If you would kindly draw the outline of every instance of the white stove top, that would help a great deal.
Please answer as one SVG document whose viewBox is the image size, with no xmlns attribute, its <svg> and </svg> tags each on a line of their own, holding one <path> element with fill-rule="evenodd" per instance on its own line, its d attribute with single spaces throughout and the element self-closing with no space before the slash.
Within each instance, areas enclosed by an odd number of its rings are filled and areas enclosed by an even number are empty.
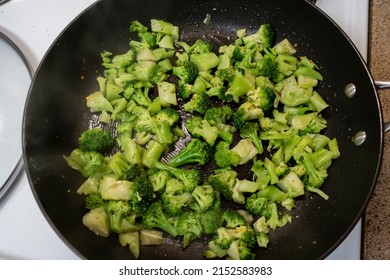
<svg viewBox="0 0 390 280">
<path fill-rule="evenodd" d="M 79 259 L 77 255 L 68 248 L 51 227 L 40 210 L 32 194 L 24 169 L 15 183 L 0 201 L 0 259 Z M 64 28 L 80 13 L 87 7 L 95 2 L 95 0 L 11 0 L 0 7 L 0 30 L 17 44 L 26 57 L 33 69 L 35 70 L 51 44 Z M 318 0 L 317 5 L 335 20 L 350 37 L 365 59 L 367 55 L 368 19 L 369 0 Z M 361 222 L 359 222 L 347 238 L 327 259 L 360 259 L 361 239 Z"/>
</svg>

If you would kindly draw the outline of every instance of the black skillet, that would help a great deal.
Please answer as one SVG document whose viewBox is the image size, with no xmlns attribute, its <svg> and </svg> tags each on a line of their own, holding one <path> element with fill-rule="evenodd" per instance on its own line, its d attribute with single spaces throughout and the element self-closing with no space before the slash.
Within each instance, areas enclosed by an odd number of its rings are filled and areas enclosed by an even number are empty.
<svg viewBox="0 0 390 280">
<path fill-rule="evenodd" d="M 203 36 L 217 44 L 226 43 L 235 36 L 235 30 L 245 27 L 252 33 L 263 23 L 270 23 L 276 31 L 276 41 L 286 37 L 295 44 L 299 55 L 308 55 L 320 66 L 324 79 L 318 90 L 330 105 L 325 114 L 328 121 L 327 135 L 338 139 L 342 156 L 336 160 L 329 171 L 329 177 L 323 189 L 331 198 L 326 201 L 316 195 L 306 195 L 292 212 L 294 222 L 270 234 L 270 248 L 257 250 L 257 259 L 321 259 L 326 257 L 340 244 L 353 228 L 363 213 L 376 183 L 381 162 L 383 145 L 383 123 L 381 109 L 374 83 L 361 56 L 351 42 L 335 23 L 315 7 L 303 0 L 212 1 L 198 0 L 185 1 L 165 0 L 154 1 L 108 0 L 98 2 L 74 20 L 53 44 L 41 63 L 33 80 L 28 97 L 24 118 L 23 141 L 24 157 L 31 186 L 35 196 L 48 221 L 67 244 L 82 258 L 95 259 L 128 259 L 133 258 L 127 248 L 120 246 L 115 235 L 107 239 L 97 236 L 82 225 L 82 217 L 85 213 L 84 198 L 75 192 L 84 179 L 68 167 L 63 159 L 76 145 L 79 134 L 89 126 L 90 115 L 85 103 L 85 97 L 97 89 L 96 77 L 102 71 L 100 53 L 103 49 L 120 54 L 128 49 L 129 36 L 128 27 L 130 22 L 136 19 L 148 24 L 151 18 L 163 19 L 181 27 L 181 38 L 188 40 Z M 167 239 L 164 246 L 142 248 L 141 259 L 201 259 L 207 239 L 196 242 L 183 252 L 178 240 Z M 365 142 L 359 147 L 352 142 L 358 131 L 364 131 L 366 135 Z M 356 95 L 350 99 L 344 94 L 345 86 L 352 83 L 356 86 Z M 211 25 L 202 24 L 207 15 L 211 14 Z"/>
</svg>

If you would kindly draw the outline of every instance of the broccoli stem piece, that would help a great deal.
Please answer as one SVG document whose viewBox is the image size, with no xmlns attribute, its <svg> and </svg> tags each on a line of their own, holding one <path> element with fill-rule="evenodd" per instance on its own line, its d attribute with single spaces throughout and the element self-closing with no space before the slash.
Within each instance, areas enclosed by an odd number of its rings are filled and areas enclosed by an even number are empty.
<svg viewBox="0 0 390 280">
<path fill-rule="evenodd" d="M 150 140 L 147 147 L 142 156 L 142 161 L 143 165 L 149 168 L 153 167 L 157 161 L 159 161 L 164 151 L 165 150 L 163 145 L 155 141 L 151 140 Z"/>
<path fill-rule="evenodd" d="M 202 53 L 192 54 L 190 57 L 191 61 L 196 65 L 198 70 L 201 71 L 206 71 L 213 68 L 217 67 L 219 63 L 219 59 L 217 55 L 216 54 L 212 52 L 207 52 L 209 53 Z"/>
</svg>

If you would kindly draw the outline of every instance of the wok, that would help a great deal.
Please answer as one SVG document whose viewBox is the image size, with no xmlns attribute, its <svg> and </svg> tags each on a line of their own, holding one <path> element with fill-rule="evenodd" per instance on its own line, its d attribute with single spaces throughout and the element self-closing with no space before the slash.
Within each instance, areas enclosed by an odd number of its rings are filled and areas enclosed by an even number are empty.
<svg viewBox="0 0 390 280">
<path fill-rule="evenodd" d="M 29 180 L 36 199 L 48 221 L 65 243 L 81 257 L 91 259 L 128 259 L 133 257 L 127 248 L 119 245 L 116 235 L 107 239 L 97 236 L 82 225 L 82 217 L 85 213 L 84 197 L 76 194 L 77 187 L 85 180 L 78 173 L 70 169 L 63 158 L 76 147 L 78 135 L 90 125 L 91 115 L 85 103 L 85 97 L 97 89 L 96 77 L 102 71 L 100 53 L 103 49 L 120 54 L 128 49 L 129 34 L 128 29 L 129 23 L 136 19 L 148 24 L 151 18 L 164 19 L 180 27 L 182 39 L 187 40 L 202 37 L 213 41 L 216 45 L 229 42 L 229 38 L 235 38 L 235 30 L 245 27 L 253 33 L 261 23 L 270 23 L 276 31 L 276 42 L 286 37 L 297 46 L 298 55 L 307 55 L 319 65 L 324 78 L 318 89 L 330 105 L 323 116 L 328 120 L 327 135 L 338 139 L 342 156 L 334 161 L 323 189 L 330 197 L 327 201 L 316 195 L 307 194 L 292 212 L 293 219 L 292 223 L 270 234 L 270 243 L 268 249 L 257 249 L 256 259 L 322 259 L 332 252 L 346 237 L 360 218 L 375 187 L 382 158 L 383 140 L 383 124 L 381 108 L 375 85 L 363 60 L 352 43 L 334 22 L 310 3 L 300 0 L 283 1 L 279 0 L 215 1 L 195 0 L 185 1 L 169 0 L 151 1 L 114 0 L 97 2 L 73 21 L 57 39 L 46 54 L 35 75 L 28 96 L 24 115 L 23 138 L 23 151 Z M 201 259 L 207 240 L 202 238 L 183 251 L 179 240 L 167 238 L 164 246 L 141 248 L 141 259 Z M 351 83 L 356 86 L 356 94 L 352 99 L 345 95 L 345 86 Z M 362 131 L 367 135 L 362 145 L 354 145 L 355 134 Z M 207 14 L 211 14 L 211 25 L 206 25 L 202 23 Z"/>
</svg>

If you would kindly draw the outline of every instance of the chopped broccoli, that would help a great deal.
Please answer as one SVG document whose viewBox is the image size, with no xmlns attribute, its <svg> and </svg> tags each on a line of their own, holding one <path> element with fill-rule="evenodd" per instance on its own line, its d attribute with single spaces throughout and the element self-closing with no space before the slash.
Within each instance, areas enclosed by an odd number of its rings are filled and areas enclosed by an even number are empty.
<svg viewBox="0 0 390 280">
<path fill-rule="evenodd" d="M 202 141 L 198 138 L 194 138 L 176 155 L 168 161 L 168 164 L 175 167 L 178 167 L 186 164 L 197 163 L 200 165 L 204 165 L 208 163 L 212 155 L 212 149 L 210 145 L 206 142 Z"/>
<path fill-rule="evenodd" d="M 156 115 L 156 119 L 159 121 L 166 121 L 171 127 L 179 121 L 180 117 L 179 113 L 175 110 L 172 108 L 162 108 Z"/>
<path fill-rule="evenodd" d="M 147 171 L 147 173 L 149 180 L 152 185 L 154 192 L 159 192 L 163 191 L 165 187 L 168 180 L 169 179 L 171 178 L 171 174 L 167 171 L 163 170 L 160 170 L 156 168 L 149 168 Z"/>
<path fill-rule="evenodd" d="M 178 66 L 173 67 L 172 71 L 174 75 L 178 77 L 181 81 L 181 83 L 183 83 L 188 84 L 186 83 L 192 84 L 195 80 L 198 74 L 198 69 L 196 65 L 193 62 L 189 61 L 185 61 Z"/>
<path fill-rule="evenodd" d="M 255 85 L 247 76 L 243 75 L 240 71 L 236 71 L 236 73 L 226 93 L 227 95 L 231 95 L 234 102 L 239 103 L 243 96 L 247 94 L 249 90 L 253 89 Z"/>
<path fill-rule="evenodd" d="M 193 202 L 189 205 L 190 208 L 198 212 L 204 212 L 212 207 L 217 199 L 218 196 L 215 190 L 211 185 L 206 184 L 204 185 L 200 185 L 195 187 L 194 191 L 192 193 L 192 197 L 194 198 Z"/>
<path fill-rule="evenodd" d="M 158 161 L 154 166 L 160 170 L 165 170 L 169 172 L 175 177 L 183 182 L 186 188 L 186 192 L 187 191 L 191 193 L 194 190 L 197 185 L 201 184 L 202 180 L 202 178 L 199 170 L 195 169 L 188 170 L 188 169 L 174 167 L 160 161 Z"/>
<path fill-rule="evenodd" d="M 275 36 L 274 32 L 270 24 L 266 23 L 261 25 L 260 26 L 256 33 L 249 35 L 246 36 L 242 38 L 244 44 L 248 44 L 252 42 L 255 42 L 261 45 L 262 47 L 267 48 L 271 47 L 273 45 Z"/>
<path fill-rule="evenodd" d="M 260 138 L 258 133 L 259 129 L 259 127 L 258 123 L 252 122 L 247 122 L 245 123 L 244 123 L 240 130 L 240 136 L 243 138 L 247 138 L 251 140 L 255 147 L 256 147 L 259 154 L 262 154 L 264 150 L 263 145 Z"/>
<path fill-rule="evenodd" d="M 201 39 L 197 39 L 186 51 L 186 53 L 208 53 L 212 51 L 212 44 L 208 41 Z"/>
<path fill-rule="evenodd" d="M 241 215 L 236 211 L 231 209 L 228 209 L 224 211 L 222 215 L 223 222 L 223 226 L 227 228 L 231 228 L 231 229 L 235 228 L 239 226 L 245 226 L 246 224 L 246 222 L 243 216 Z"/>
<path fill-rule="evenodd" d="M 242 103 L 234 113 L 233 116 L 233 120 L 234 124 L 238 129 L 241 128 L 244 123 L 251 120 L 257 120 L 264 116 L 264 113 L 262 109 L 255 106 L 250 102 L 246 101 L 247 102 Z"/>
<path fill-rule="evenodd" d="M 105 204 L 104 206 L 107 213 L 109 217 L 110 223 L 110 227 L 113 232 L 120 233 L 121 231 L 121 227 L 122 221 L 127 214 L 128 216 L 131 212 L 131 206 L 127 202 L 120 200 L 108 200 Z"/>
<path fill-rule="evenodd" d="M 176 88 L 176 84 L 165 81 L 164 81 L 157 83 L 158 90 L 158 94 L 161 104 L 162 107 L 169 107 L 177 105 Z"/>
<path fill-rule="evenodd" d="M 147 211 L 142 217 L 142 225 L 147 229 L 149 229 L 158 228 L 163 230 L 172 236 L 175 237 L 177 236 L 177 231 L 175 227 L 168 218 L 168 216 L 164 213 L 163 208 L 161 202 L 155 201 L 150 206 Z"/>
<path fill-rule="evenodd" d="M 217 191 L 221 193 L 222 196 L 229 200 L 232 200 L 233 194 L 233 190 L 236 184 L 237 175 L 238 175 L 236 171 L 232 170 L 220 170 L 219 172 L 215 172 L 215 174 L 209 176 L 208 179 L 209 184 L 213 186 Z"/>
<path fill-rule="evenodd" d="M 208 122 L 208 121 L 199 116 L 192 116 L 187 119 L 186 123 L 186 127 L 188 131 L 192 136 L 197 137 L 203 138 L 210 146 L 213 146 L 219 135 L 219 131 L 217 127 L 211 126 Z"/>
<path fill-rule="evenodd" d="M 199 53 L 191 54 L 190 56 L 190 60 L 196 65 L 198 70 L 201 71 L 206 71 L 214 68 L 218 66 L 220 61 L 219 62 L 219 57 L 213 52 L 208 52 L 206 53 Z"/>
<path fill-rule="evenodd" d="M 154 196 L 153 187 L 145 174 L 141 175 L 135 178 L 132 182 L 130 190 L 129 202 L 132 208 L 136 213 L 140 215 L 146 212 L 146 211 L 150 205 L 154 200 Z"/>
<path fill-rule="evenodd" d="M 77 148 L 71 152 L 69 156 L 63 156 L 69 166 L 70 167 L 80 172 L 84 177 L 88 177 L 97 173 L 101 171 L 104 165 L 104 156 L 98 152 L 92 151 L 84 152 Z"/>
<path fill-rule="evenodd" d="M 183 183 L 176 179 L 172 178 L 167 181 L 165 191 L 161 195 L 161 200 L 162 206 L 164 210 L 168 215 L 176 217 L 182 212 L 182 208 L 188 205 L 192 199 L 191 193 L 187 192 Z"/>
<path fill-rule="evenodd" d="M 262 85 L 248 91 L 247 95 L 248 99 L 248 101 L 252 103 L 255 107 L 262 109 L 263 112 L 268 112 L 273 108 L 273 104 L 276 96 L 272 87 L 264 85 Z"/>
<path fill-rule="evenodd" d="M 204 114 L 208 108 L 209 108 L 210 104 L 209 96 L 205 93 L 200 93 L 202 92 L 196 93 L 195 91 L 195 93 L 191 95 L 190 99 L 185 103 L 183 105 L 183 109 L 187 112 L 197 112 L 201 114 Z"/>
<path fill-rule="evenodd" d="M 104 205 L 104 201 L 99 193 L 92 193 L 88 195 L 87 194 L 85 201 L 85 208 L 88 209 L 92 209 L 100 207 Z"/>
<path fill-rule="evenodd" d="M 264 216 L 268 217 L 268 211 L 267 207 L 268 203 L 268 199 L 260 195 L 260 193 L 256 192 L 247 197 L 245 204 L 245 209 L 251 213 L 258 216 Z"/>
<path fill-rule="evenodd" d="M 196 212 L 192 211 L 183 211 L 179 216 L 176 222 L 176 227 L 178 235 L 183 236 L 183 238 L 182 245 L 183 249 L 189 246 L 193 240 L 200 237 L 203 230 L 199 215 Z"/>
<path fill-rule="evenodd" d="M 224 141 L 219 141 L 215 147 L 214 159 L 216 163 L 219 168 L 227 168 L 231 166 L 235 167 L 239 164 L 241 160 L 240 156 L 237 152 L 233 151 L 230 149 L 230 145 L 229 143 Z"/>
<path fill-rule="evenodd" d="M 204 118 L 211 124 L 209 125 L 225 124 L 229 121 L 230 121 L 233 116 L 233 111 L 230 106 L 224 105 L 225 106 L 217 107 L 209 107 L 205 113 Z"/>
<path fill-rule="evenodd" d="M 185 100 L 189 98 L 193 93 L 193 84 L 184 83 L 180 82 L 178 86 L 178 92 L 181 97 Z"/>
</svg>

